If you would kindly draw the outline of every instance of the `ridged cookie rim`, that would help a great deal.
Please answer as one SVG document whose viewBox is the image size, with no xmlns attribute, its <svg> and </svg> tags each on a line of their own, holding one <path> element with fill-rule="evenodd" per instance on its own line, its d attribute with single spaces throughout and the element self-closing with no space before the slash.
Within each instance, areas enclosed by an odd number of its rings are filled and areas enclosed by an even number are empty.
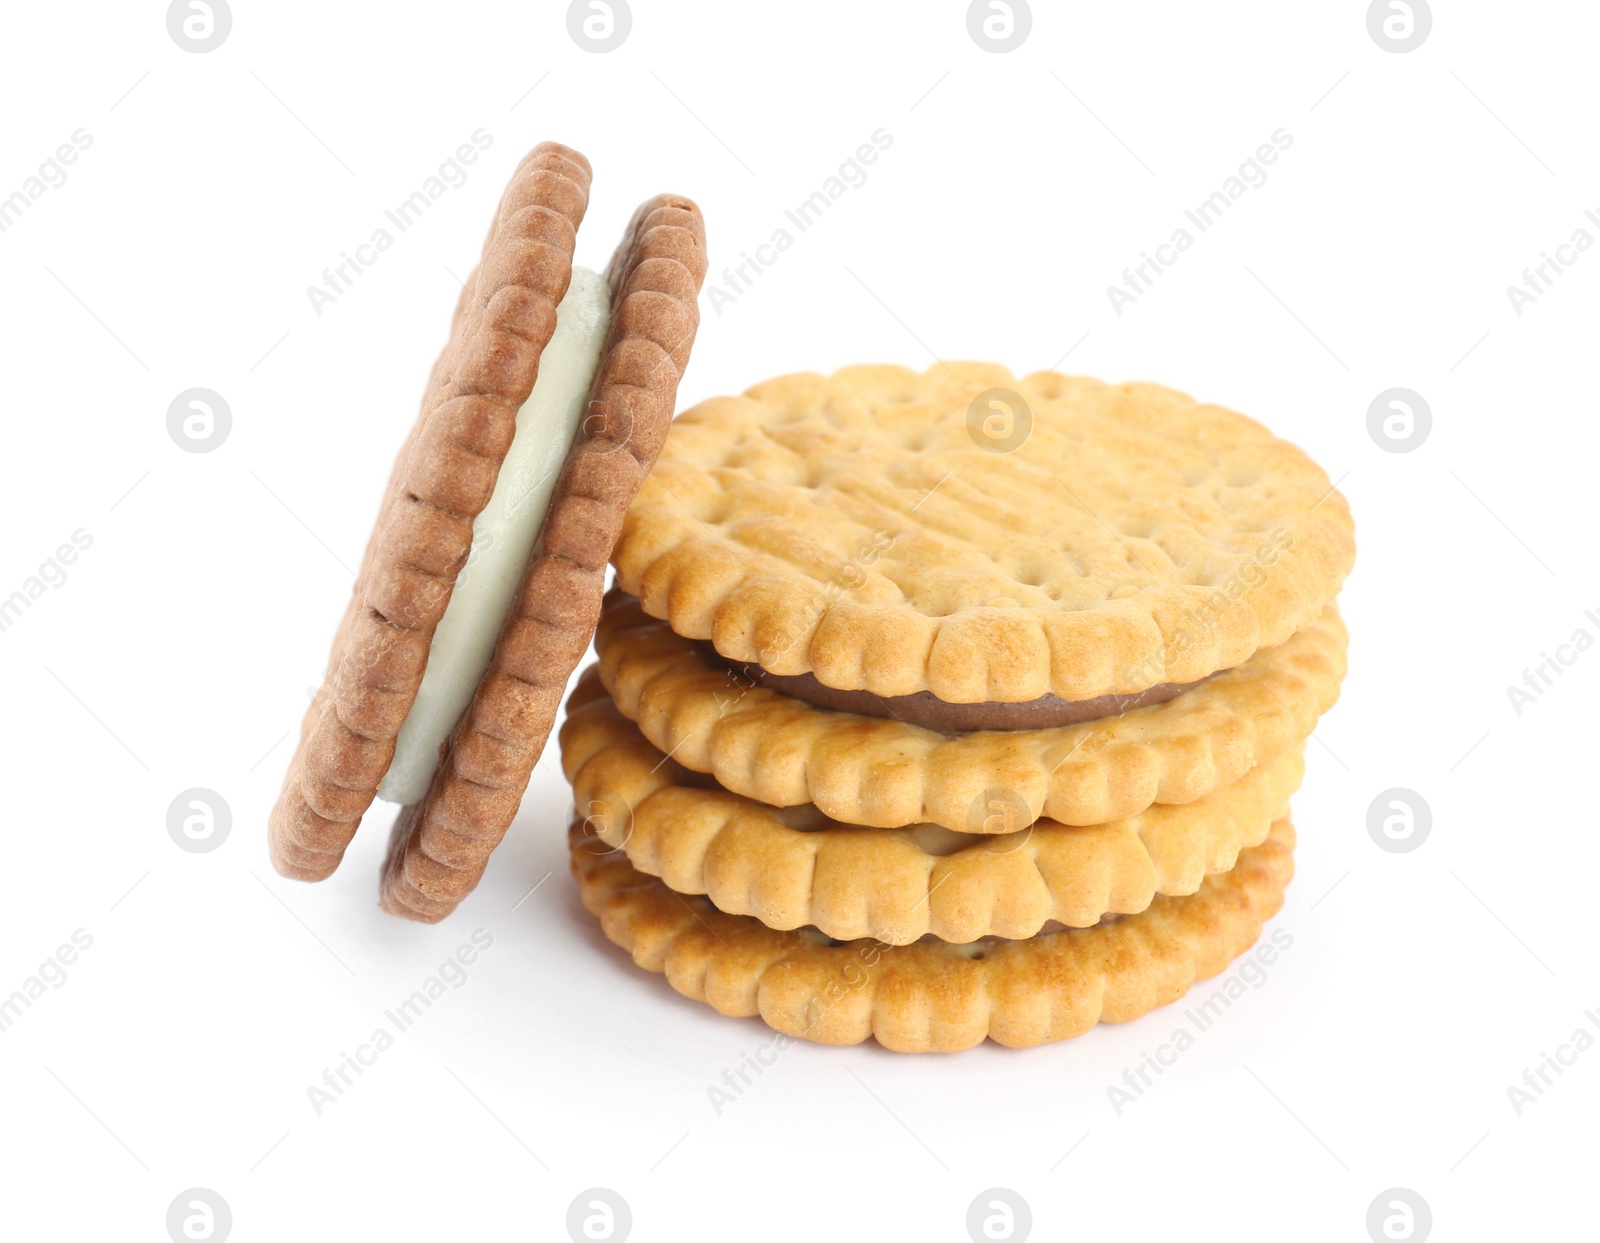
<svg viewBox="0 0 1600 1243">
<path fill-rule="evenodd" d="M 834 939 L 871 938 L 887 944 L 907 944 L 927 934 L 955 943 L 987 937 L 1029 938 L 1051 920 L 1074 927 L 1090 927 L 1106 915 L 1130 915 L 1145 910 L 1157 895 L 1192 895 L 1207 875 L 1232 869 L 1240 851 L 1263 841 L 1304 776 L 1303 750 L 1296 747 L 1189 805 L 1156 805 L 1128 820 L 1093 826 L 1067 826 L 1045 819 L 1007 836 L 973 836 L 955 852 L 929 853 L 917 831 L 836 825 L 802 830 L 788 826 L 779 810 L 699 781 L 649 743 L 609 700 L 592 665 L 572 693 L 560 734 L 562 765 L 590 832 L 606 845 L 623 850 L 635 868 L 682 894 L 704 894 L 722 912 L 753 917 L 776 930 L 812 926 Z"/>
<path fill-rule="evenodd" d="M 637 871 L 618 850 L 597 854 L 581 820 L 568 831 L 571 864 L 585 908 L 600 919 L 605 936 L 647 970 L 665 976 L 676 992 L 732 1017 L 758 1016 L 778 1033 L 831 1045 L 857 1044 L 869 1038 L 896 1052 L 957 1052 L 989 1039 L 1009 1047 L 1029 1047 L 1079 1036 L 1100 1022 L 1125 1022 L 1183 997 L 1196 982 L 1215 976 L 1258 941 L 1263 925 L 1279 911 L 1293 870 L 1294 829 L 1282 818 L 1261 845 L 1242 852 L 1235 869 L 1208 878 L 1194 896 L 1158 898 L 1145 912 L 1095 927 L 985 946 L 978 957 L 940 941 L 885 948 L 867 940 L 833 945 L 818 933 L 770 930 L 752 917 L 725 914 L 703 897 L 685 897 Z"/>
<path fill-rule="evenodd" d="M 1252 767 L 1302 743 L 1337 699 L 1346 668 L 1347 632 L 1333 604 L 1313 626 L 1171 700 L 1093 722 L 1047 729 L 946 735 L 888 720 L 821 709 L 745 681 L 697 644 L 643 613 L 637 601 L 617 590 L 610 594 L 596 636 L 601 679 L 615 703 L 656 748 L 735 793 L 779 808 L 812 802 L 833 820 L 884 829 L 927 822 L 969 832 L 972 801 L 994 788 L 1019 796 L 1032 819 L 1047 817 L 1068 825 L 1090 825 L 1131 817 L 1154 803 L 1187 803 L 1236 780 Z"/>
</svg>

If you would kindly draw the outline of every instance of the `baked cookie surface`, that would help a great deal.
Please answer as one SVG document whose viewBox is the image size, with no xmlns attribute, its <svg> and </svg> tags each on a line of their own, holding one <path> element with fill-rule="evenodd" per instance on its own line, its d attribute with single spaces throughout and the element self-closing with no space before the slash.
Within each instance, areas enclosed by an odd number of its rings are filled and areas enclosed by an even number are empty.
<svg viewBox="0 0 1600 1243">
<path fill-rule="evenodd" d="M 1018 800 L 1028 822 L 1044 816 L 1068 825 L 1093 825 L 1137 815 L 1155 803 L 1185 804 L 1236 781 L 1257 764 L 1275 759 L 1303 743 L 1336 699 L 1346 668 L 1346 630 L 1332 605 L 1303 631 L 1164 703 L 1077 725 L 1035 730 L 945 734 L 885 719 L 821 709 L 755 684 L 700 643 L 681 637 L 665 622 L 646 616 L 637 601 L 613 591 L 596 634 L 600 676 L 616 705 L 654 746 L 687 769 L 710 774 L 728 791 L 780 808 L 812 803 L 826 816 L 847 824 L 891 828 L 930 822 L 958 832 L 983 832 L 981 810 L 988 792 L 999 790 Z"/>
<path fill-rule="evenodd" d="M 1145 912 L 1095 927 L 1048 933 L 1023 941 L 980 941 L 961 946 L 934 940 L 889 947 L 870 940 L 834 942 L 816 930 L 774 931 L 751 917 L 725 914 L 703 897 L 683 897 L 633 868 L 621 851 L 606 848 L 578 821 L 569 832 L 572 866 L 586 908 L 599 917 L 606 936 L 648 971 L 663 973 L 676 991 L 730 1016 L 759 1016 L 778 1032 L 826 1044 L 846 1045 L 872 1038 L 893 1051 L 960 1051 L 988 1039 L 1017 1048 L 1080 1036 L 1099 1022 L 1125 1022 L 1184 995 L 1195 982 L 1217 974 L 1255 942 L 1265 921 L 1278 911 L 1292 873 L 1293 827 L 1281 819 L 1261 845 L 1242 851 L 1233 870 L 1209 877 L 1191 897 L 1159 897 Z"/>
<path fill-rule="evenodd" d="M 684 636 L 711 641 L 720 654 L 784 676 L 811 674 L 826 686 L 892 697 L 928 692 L 951 703 L 1025 702 L 1049 695 L 1077 701 L 1200 680 L 1316 623 L 1350 569 L 1355 548 L 1348 506 L 1317 464 L 1249 418 L 1153 384 L 1112 385 L 1043 371 L 1021 378 L 988 364 L 938 363 L 921 374 L 887 365 L 771 379 L 736 397 L 709 400 L 680 417 L 629 514 L 613 557 L 620 586 Z"/>
<path fill-rule="evenodd" d="M 1303 755 L 1297 747 L 1191 804 L 1153 806 L 1132 819 L 1075 828 L 1047 820 L 1017 823 L 1015 832 L 988 836 L 960 834 L 932 825 L 898 829 L 861 828 L 832 821 L 810 806 L 781 810 L 723 790 L 664 756 L 616 709 L 590 668 L 574 691 L 561 732 L 562 763 L 588 831 L 606 845 L 623 849 L 633 866 L 682 894 L 704 894 L 724 913 L 752 916 L 773 929 L 813 926 L 828 937 L 908 944 L 927 934 L 958 944 L 989 936 L 1028 939 L 1052 923 L 1087 928 L 1107 916 L 1143 912 L 1158 894 L 1192 895 L 1211 874 L 1232 869 L 1241 849 L 1258 846 L 1287 808 L 1304 772 Z M 1007 820 L 1019 812 L 998 796 L 982 812 Z"/>
</svg>

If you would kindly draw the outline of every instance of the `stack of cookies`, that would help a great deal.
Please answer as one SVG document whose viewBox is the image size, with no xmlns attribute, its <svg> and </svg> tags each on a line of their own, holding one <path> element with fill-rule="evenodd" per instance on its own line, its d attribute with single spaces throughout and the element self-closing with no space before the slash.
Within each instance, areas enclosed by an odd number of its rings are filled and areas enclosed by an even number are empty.
<svg viewBox="0 0 1600 1243">
<path fill-rule="evenodd" d="M 1302 777 L 1304 744 L 1344 676 L 1346 635 L 1333 602 L 1355 556 L 1349 508 L 1315 462 L 1250 419 L 1163 388 L 949 362 L 922 372 L 874 366 L 784 377 L 692 409 L 678 420 L 623 522 L 596 642 L 599 660 L 571 694 L 560 745 L 578 809 L 569 844 L 583 899 L 613 941 L 683 994 L 731 1015 L 757 1015 L 786 1035 L 839 1045 L 873 1039 L 895 1051 L 961 1050 L 988 1038 L 1012 1047 L 1061 1040 L 1173 1001 L 1249 948 L 1282 902 L 1295 841 L 1287 806 Z"/>
</svg>

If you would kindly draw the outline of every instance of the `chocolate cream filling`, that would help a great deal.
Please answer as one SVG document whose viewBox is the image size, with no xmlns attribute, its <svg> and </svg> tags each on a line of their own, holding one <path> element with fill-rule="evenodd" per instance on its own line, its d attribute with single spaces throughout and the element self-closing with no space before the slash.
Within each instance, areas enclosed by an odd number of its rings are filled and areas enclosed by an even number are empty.
<svg viewBox="0 0 1600 1243">
<path fill-rule="evenodd" d="M 991 935 L 966 943 L 947 942 L 931 933 L 924 934 L 911 944 L 945 944 L 966 958 L 980 959 L 993 947 L 1019 940 L 1034 940 L 1061 933 L 1081 932 L 1087 930 L 1052 919 L 1045 921 L 1037 933 L 1028 938 L 1009 938 Z M 883 944 L 870 937 L 849 941 L 828 937 L 812 925 L 804 925 L 801 930 L 813 937 L 822 939 L 831 947 L 869 942 Z M 1129 916 L 1117 913 L 1107 913 L 1088 928 L 1111 925 Z M 902 947 L 885 945 L 888 950 Z"/>
<path fill-rule="evenodd" d="M 1068 700 L 1049 694 L 1029 701 L 958 703 L 943 701 L 927 691 L 901 696 L 882 697 L 865 690 L 843 690 L 823 685 L 813 674 L 775 675 L 753 664 L 732 666 L 736 674 L 765 687 L 822 708 L 899 721 L 945 733 L 1053 728 L 1106 718 L 1173 699 L 1199 683 L 1162 683 L 1132 694 L 1102 696 L 1085 700 Z"/>
</svg>

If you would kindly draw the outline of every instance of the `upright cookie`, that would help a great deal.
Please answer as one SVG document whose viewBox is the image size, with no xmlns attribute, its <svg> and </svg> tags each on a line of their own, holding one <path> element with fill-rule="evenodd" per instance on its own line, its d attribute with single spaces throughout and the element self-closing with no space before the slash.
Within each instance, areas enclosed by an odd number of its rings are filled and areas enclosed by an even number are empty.
<svg viewBox="0 0 1600 1243">
<path fill-rule="evenodd" d="M 696 295 L 705 270 L 703 225 L 692 201 L 664 195 L 641 206 L 603 280 L 572 265 L 575 236 L 588 202 L 590 166 L 577 151 L 546 142 L 524 158 L 505 194 L 476 269 L 458 303 L 450 341 L 431 375 L 421 414 L 399 457 L 330 661 L 328 679 L 309 712 L 269 828 L 274 865 L 285 875 L 314 881 L 331 874 L 376 793 L 403 803 L 382 888 L 386 908 L 418 918 L 438 919 L 472 887 L 509 821 L 549 729 L 565 678 L 588 642 L 584 619 L 597 613 L 602 571 L 627 503 L 660 446 L 697 324 Z M 472 607 L 450 608 L 465 591 Z"/>
<path fill-rule="evenodd" d="M 612 295 L 611 327 L 579 437 L 568 455 L 513 608 L 502 629 L 492 662 L 460 723 L 423 802 L 406 807 L 393 827 L 381 894 L 385 910 L 432 922 L 440 918 L 476 885 L 490 854 L 509 827 L 556 716 L 568 677 L 586 652 L 600 615 L 607 563 L 629 505 L 662 446 L 698 324 L 697 294 L 706 269 L 704 229 L 694 203 L 675 196 L 659 196 L 639 208 L 606 276 Z"/>
</svg>

